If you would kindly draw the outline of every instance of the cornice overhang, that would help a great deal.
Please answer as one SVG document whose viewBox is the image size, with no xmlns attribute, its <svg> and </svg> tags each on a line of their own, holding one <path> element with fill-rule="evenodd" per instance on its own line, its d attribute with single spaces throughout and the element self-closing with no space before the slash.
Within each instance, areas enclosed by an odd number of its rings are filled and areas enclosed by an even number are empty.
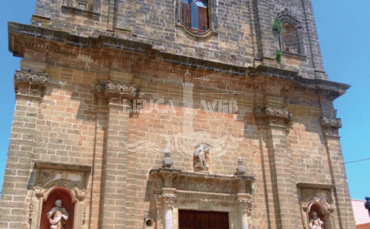
<svg viewBox="0 0 370 229">
<path fill-rule="evenodd" d="M 9 50 L 14 56 L 23 57 L 21 50 L 24 45 L 17 42 L 16 36 L 24 36 L 32 41 L 53 41 L 58 43 L 58 45 L 65 45 L 73 47 L 77 47 L 81 50 L 88 50 L 93 51 L 105 48 L 114 49 L 118 51 L 122 50 L 129 51 L 133 53 L 146 55 L 146 58 L 151 59 L 156 56 L 158 60 L 165 62 L 187 67 L 237 76 L 248 77 L 252 79 L 257 77 L 262 76 L 277 80 L 286 80 L 291 82 L 295 87 L 313 89 L 320 95 L 329 100 L 334 100 L 345 93 L 350 87 L 349 85 L 325 80 L 304 78 L 300 76 L 298 69 L 273 66 L 260 65 L 256 67 L 245 67 L 191 57 L 183 56 L 170 53 L 166 53 L 158 50 L 153 45 L 132 39 L 115 37 L 106 35 L 100 35 L 97 37 L 84 37 L 72 35 L 67 32 L 46 28 L 9 22 L 8 25 Z"/>
</svg>

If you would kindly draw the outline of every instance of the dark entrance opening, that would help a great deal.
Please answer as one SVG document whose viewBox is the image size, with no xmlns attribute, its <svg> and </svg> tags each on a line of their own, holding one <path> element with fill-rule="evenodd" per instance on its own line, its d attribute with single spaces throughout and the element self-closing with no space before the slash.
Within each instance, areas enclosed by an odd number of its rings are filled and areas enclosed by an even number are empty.
<svg viewBox="0 0 370 229">
<path fill-rule="evenodd" d="M 199 211 L 183 210 L 179 210 L 179 229 L 229 229 L 229 222 L 228 213 L 226 212 L 213 212 Z"/>
</svg>

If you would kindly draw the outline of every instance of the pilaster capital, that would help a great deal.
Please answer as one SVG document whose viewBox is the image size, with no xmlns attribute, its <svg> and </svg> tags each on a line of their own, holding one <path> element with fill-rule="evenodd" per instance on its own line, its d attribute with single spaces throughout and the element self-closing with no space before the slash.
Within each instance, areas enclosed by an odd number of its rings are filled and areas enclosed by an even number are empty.
<svg viewBox="0 0 370 229">
<path fill-rule="evenodd" d="M 161 195 L 154 196 L 157 208 L 173 208 L 176 198 L 177 197 L 175 193 L 176 189 L 170 188 L 163 188 L 163 191 Z"/>
<path fill-rule="evenodd" d="M 342 127 L 342 123 L 341 119 L 337 118 L 327 117 L 322 117 L 321 119 L 321 123 L 322 129 L 325 135 L 332 136 L 338 136 L 338 129 Z"/>
<path fill-rule="evenodd" d="M 287 128 L 288 127 L 291 120 L 291 114 L 288 110 L 284 108 L 274 107 L 265 107 L 263 108 L 255 108 L 254 114 L 257 119 L 257 123 L 260 128 L 267 128 L 270 126 L 274 126 L 283 127 Z"/>
<path fill-rule="evenodd" d="M 252 200 L 252 196 L 249 194 L 239 194 L 237 199 L 235 200 L 235 204 L 237 205 L 239 210 L 243 213 L 245 213 L 249 215 L 251 215 L 252 211 L 253 202 Z"/>
<path fill-rule="evenodd" d="M 49 81 L 48 75 L 46 74 L 37 74 L 31 71 L 16 71 L 15 75 L 14 76 L 14 83 L 15 91 L 17 95 L 27 96 L 31 97 L 40 98 L 42 97 Z"/>
<path fill-rule="evenodd" d="M 110 104 L 123 105 L 128 104 L 124 102 L 128 101 L 131 104 L 134 99 L 139 99 L 144 97 L 144 92 L 138 88 L 138 86 L 134 84 L 116 83 L 111 81 L 107 81 L 109 82 L 96 84 L 94 89 L 96 94 L 103 96 L 107 99 L 109 105 Z"/>
</svg>

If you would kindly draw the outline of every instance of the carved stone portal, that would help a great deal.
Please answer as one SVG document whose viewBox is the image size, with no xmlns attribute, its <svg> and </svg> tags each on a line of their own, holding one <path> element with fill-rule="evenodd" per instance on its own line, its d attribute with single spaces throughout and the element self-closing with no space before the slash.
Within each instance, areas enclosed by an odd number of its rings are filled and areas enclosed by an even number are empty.
<svg viewBox="0 0 370 229">
<path fill-rule="evenodd" d="M 153 185 L 152 196 L 153 209 L 152 209 L 155 228 L 159 228 L 170 229 L 179 229 L 177 222 L 179 222 L 179 210 L 190 210 L 228 212 L 230 222 L 233 222 L 234 228 L 246 229 L 253 228 L 252 221 L 252 210 L 253 206 L 252 195 L 252 183 L 255 181 L 253 177 L 237 175 L 231 176 L 226 176 L 203 173 L 188 172 L 172 169 L 154 169 L 150 171 L 150 179 L 156 185 Z"/>
</svg>

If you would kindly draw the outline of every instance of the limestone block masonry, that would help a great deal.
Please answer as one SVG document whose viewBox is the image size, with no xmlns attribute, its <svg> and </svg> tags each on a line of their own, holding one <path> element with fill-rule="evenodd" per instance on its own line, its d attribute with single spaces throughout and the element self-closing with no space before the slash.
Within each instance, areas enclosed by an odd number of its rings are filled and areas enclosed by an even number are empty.
<svg viewBox="0 0 370 229">
<path fill-rule="evenodd" d="M 342 124 L 333 105 L 334 100 L 345 93 L 349 85 L 329 81 L 323 67 L 315 24 L 310 0 L 209 0 L 187 5 L 194 1 L 70 0 L 37 0 L 35 13 L 29 26 L 12 22 L 8 24 L 9 48 L 13 55 L 21 58 L 21 68 L 14 70 L 15 110 L 0 203 L 0 229 L 49 229 L 54 222 L 65 229 L 184 229 L 201 219 L 204 229 L 218 222 L 217 226 L 230 229 L 308 229 L 315 218 L 326 229 L 351 229 L 355 227 L 338 131 Z M 199 219 L 179 220 L 192 215 Z"/>
</svg>

